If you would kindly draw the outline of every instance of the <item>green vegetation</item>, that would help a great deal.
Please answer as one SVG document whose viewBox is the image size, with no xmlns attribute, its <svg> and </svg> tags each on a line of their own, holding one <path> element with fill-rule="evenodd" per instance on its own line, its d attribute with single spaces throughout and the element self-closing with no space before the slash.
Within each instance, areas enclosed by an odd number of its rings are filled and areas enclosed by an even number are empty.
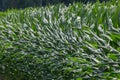
<svg viewBox="0 0 120 80">
<path fill-rule="evenodd" d="M 33 7 L 38 6 L 36 7 L 41 6 L 43 6 L 56 4 L 65 3 L 63 4 L 68 5 L 70 2 L 72 4 L 74 2 L 83 2 L 81 3 L 95 2 L 99 0 L 96 0 L 0 0 L 0 10 L 4 10 L 8 9 L 15 8 L 19 9 L 27 7 Z M 100 0 L 98 1 L 102 2 L 106 1 L 104 2 L 109 1 L 111 0 L 109 0 Z"/>
<path fill-rule="evenodd" d="M 38 8 L 27 8 L 23 10 L 9 10 L 5 12 L 0 12 L 0 73 L 2 77 L 6 80 L 116 80 L 120 79 L 120 5 L 118 1 L 112 2 L 103 3 L 87 4 L 75 3 L 67 7 L 61 3 L 61 5 L 49 6 Z"/>
</svg>

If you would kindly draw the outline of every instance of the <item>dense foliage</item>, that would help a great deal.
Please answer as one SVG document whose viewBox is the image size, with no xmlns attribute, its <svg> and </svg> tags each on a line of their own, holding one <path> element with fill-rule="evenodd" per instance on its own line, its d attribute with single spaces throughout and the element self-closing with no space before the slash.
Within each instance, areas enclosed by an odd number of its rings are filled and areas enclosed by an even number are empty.
<svg viewBox="0 0 120 80">
<path fill-rule="evenodd" d="M 22 10 L 12 10 L 5 12 L 0 12 L 0 75 L 6 80 L 116 80 L 120 79 L 120 5 L 118 1 L 114 2 L 89 4 L 85 4 L 75 3 L 67 7 L 63 4 L 54 6 L 48 6 L 44 8 L 43 7 L 39 8 L 29 8 Z"/>
<path fill-rule="evenodd" d="M 70 3 L 77 2 L 87 3 L 88 2 L 94 2 L 99 1 L 97 0 L 0 0 L 0 10 L 4 10 L 12 8 L 20 8 L 18 9 L 28 7 L 41 6 L 45 6 L 50 4 L 54 4 L 63 3 L 67 5 Z M 98 0 L 101 1 L 101 2 L 104 1 L 108 1 L 110 0 Z"/>
</svg>

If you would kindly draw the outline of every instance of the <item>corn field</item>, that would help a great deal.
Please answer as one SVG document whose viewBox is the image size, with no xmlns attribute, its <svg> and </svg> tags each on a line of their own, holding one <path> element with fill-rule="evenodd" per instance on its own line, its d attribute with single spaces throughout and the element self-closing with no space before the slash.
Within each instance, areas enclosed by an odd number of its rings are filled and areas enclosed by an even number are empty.
<svg viewBox="0 0 120 80">
<path fill-rule="evenodd" d="M 75 3 L 66 7 L 64 4 L 55 5 L 38 8 L 27 8 L 23 10 L 9 10 L 5 12 L 0 12 L 0 75 L 6 80 L 119 80 L 120 78 L 120 6 L 119 1 L 112 2 L 102 3 L 97 2 L 93 4 L 89 3 L 90 4 Z"/>
</svg>

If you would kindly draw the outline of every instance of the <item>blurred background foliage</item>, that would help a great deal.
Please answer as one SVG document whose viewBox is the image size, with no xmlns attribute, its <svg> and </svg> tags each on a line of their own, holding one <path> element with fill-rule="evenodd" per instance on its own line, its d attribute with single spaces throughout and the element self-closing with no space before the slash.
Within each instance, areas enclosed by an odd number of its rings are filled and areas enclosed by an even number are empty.
<svg viewBox="0 0 120 80">
<path fill-rule="evenodd" d="M 19 9 L 29 7 L 34 7 L 43 6 L 56 4 L 63 3 L 66 5 L 70 4 L 68 3 L 79 2 L 86 3 L 90 2 L 94 2 L 99 1 L 97 0 L 0 0 L 0 11 L 8 9 L 15 8 Z M 108 0 L 99 0 L 101 2 L 106 1 L 110 1 Z"/>
</svg>

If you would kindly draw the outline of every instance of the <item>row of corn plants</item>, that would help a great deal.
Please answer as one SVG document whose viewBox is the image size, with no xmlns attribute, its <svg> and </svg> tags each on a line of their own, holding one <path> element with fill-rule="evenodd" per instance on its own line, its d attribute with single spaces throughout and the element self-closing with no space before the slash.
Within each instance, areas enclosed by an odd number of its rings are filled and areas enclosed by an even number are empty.
<svg viewBox="0 0 120 80">
<path fill-rule="evenodd" d="M 27 8 L 23 10 L 9 10 L 5 12 L 0 12 L 0 76 L 7 80 L 116 80 L 120 79 L 120 7 L 119 0 L 115 2 L 99 3 L 99 2 L 92 4 L 87 4 L 75 3 L 71 5 L 67 6 L 62 4 L 53 6 L 49 6 L 38 8 Z"/>
</svg>

